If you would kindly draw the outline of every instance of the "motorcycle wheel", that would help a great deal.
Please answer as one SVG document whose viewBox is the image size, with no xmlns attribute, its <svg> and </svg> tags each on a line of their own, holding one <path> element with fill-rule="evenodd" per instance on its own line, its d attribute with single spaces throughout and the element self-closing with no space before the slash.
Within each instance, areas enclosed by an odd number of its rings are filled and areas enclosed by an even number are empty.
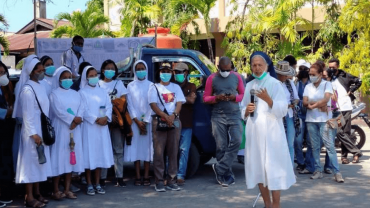
<svg viewBox="0 0 370 208">
<path fill-rule="evenodd" d="M 351 139 L 358 148 L 359 149 L 361 149 L 364 145 L 366 141 L 366 137 L 365 133 L 362 129 L 362 128 L 357 125 L 351 125 L 351 135 L 350 137 Z"/>
</svg>

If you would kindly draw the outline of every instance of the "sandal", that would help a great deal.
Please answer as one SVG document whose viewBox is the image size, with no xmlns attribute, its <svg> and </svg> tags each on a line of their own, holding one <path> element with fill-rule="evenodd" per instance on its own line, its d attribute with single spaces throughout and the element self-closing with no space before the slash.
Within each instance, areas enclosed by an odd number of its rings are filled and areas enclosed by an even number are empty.
<svg viewBox="0 0 370 208">
<path fill-rule="evenodd" d="M 47 200 L 40 195 L 35 195 L 35 197 L 33 198 L 35 198 L 39 201 L 45 204 L 48 204 L 49 200 Z"/>
<path fill-rule="evenodd" d="M 142 184 L 141 179 L 135 179 L 134 185 L 137 186 L 141 186 Z"/>
<path fill-rule="evenodd" d="M 360 155 L 355 155 L 353 158 L 352 163 L 360 163 L 360 160 L 359 162 Z"/>
<path fill-rule="evenodd" d="M 66 198 L 71 199 L 77 199 L 77 197 L 73 192 L 69 191 L 64 193 Z"/>
<path fill-rule="evenodd" d="M 150 178 L 144 178 L 143 185 L 146 186 L 150 186 L 151 185 Z"/>
<path fill-rule="evenodd" d="M 56 193 L 53 193 L 51 197 L 51 198 L 55 200 L 59 200 L 57 201 L 61 200 L 61 199 L 66 197 L 66 195 L 60 191 Z"/>
<path fill-rule="evenodd" d="M 31 202 L 27 202 L 27 200 L 25 200 L 25 205 L 26 207 L 41 208 L 46 206 L 45 204 L 35 199 L 34 198 Z"/>
<path fill-rule="evenodd" d="M 341 158 L 342 162 L 342 164 L 349 164 L 350 163 L 348 159 L 346 158 Z"/>
</svg>

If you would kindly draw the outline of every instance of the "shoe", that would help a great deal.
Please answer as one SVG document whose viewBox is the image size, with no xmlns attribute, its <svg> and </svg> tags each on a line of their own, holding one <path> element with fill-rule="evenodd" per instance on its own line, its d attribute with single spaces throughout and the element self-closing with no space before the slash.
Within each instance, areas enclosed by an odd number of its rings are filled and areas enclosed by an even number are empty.
<svg viewBox="0 0 370 208">
<path fill-rule="evenodd" d="M 312 172 L 311 172 L 305 168 L 304 170 L 297 172 L 300 174 L 312 174 Z"/>
<path fill-rule="evenodd" d="M 353 156 L 352 164 L 353 163 L 360 163 L 360 162 L 359 158 L 362 157 L 362 153 L 360 153 Z"/>
<path fill-rule="evenodd" d="M 228 187 L 230 185 L 234 185 L 235 184 L 235 180 L 233 176 L 226 176 L 225 179 L 225 183 L 222 184 L 223 187 Z M 224 185 L 227 184 L 227 186 Z"/>
<path fill-rule="evenodd" d="M 332 174 L 332 170 L 328 168 L 327 167 L 324 171 L 324 173 L 328 174 Z"/>
<path fill-rule="evenodd" d="M 96 193 L 101 194 L 105 194 L 106 193 L 104 189 L 102 188 L 100 184 L 97 184 L 94 188 L 96 192 Z"/>
<path fill-rule="evenodd" d="M 165 187 L 169 190 L 176 191 L 178 191 L 182 189 L 175 183 L 173 184 L 169 184 Z"/>
<path fill-rule="evenodd" d="M 13 202 L 13 200 L 5 198 L 1 198 L 0 201 L 0 205 L 1 203 L 5 204 L 9 204 Z"/>
<path fill-rule="evenodd" d="M 87 185 L 86 177 L 82 176 L 80 182 L 82 185 Z"/>
<path fill-rule="evenodd" d="M 178 178 L 177 181 L 177 185 L 179 186 L 183 186 L 185 184 L 185 180 L 181 178 Z"/>
<path fill-rule="evenodd" d="M 94 196 L 95 195 L 95 191 L 92 185 L 88 185 L 87 188 L 87 192 L 86 190 L 87 195 Z"/>
<path fill-rule="evenodd" d="M 74 193 L 81 191 L 79 190 L 81 189 L 77 187 L 71 183 L 70 186 L 70 191 Z"/>
<path fill-rule="evenodd" d="M 157 182 L 159 183 L 155 185 L 155 190 L 158 192 L 166 192 L 165 186 L 164 186 L 163 182 Z"/>
<path fill-rule="evenodd" d="M 216 164 L 212 164 L 212 167 L 214 171 L 216 178 L 217 182 L 221 185 L 224 183 L 224 179 L 223 176 L 219 175 L 216 171 Z"/>
<path fill-rule="evenodd" d="M 313 172 L 315 173 L 309 178 L 314 179 L 319 179 L 323 178 L 323 176 L 321 172 L 317 171 Z"/>
<path fill-rule="evenodd" d="M 296 168 L 296 170 L 301 171 L 303 171 L 305 169 L 305 165 L 302 165 L 298 164 Z"/>
<path fill-rule="evenodd" d="M 344 183 L 344 180 L 341 173 L 338 173 L 334 175 L 335 179 L 338 183 Z"/>
<path fill-rule="evenodd" d="M 0 203 L 0 208 L 5 207 L 6 207 L 6 204 L 4 203 Z"/>
<path fill-rule="evenodd" d="M 126 184 L 123 180 L 123 178 L 118 178 L 117 181 L 117 186 L 122 187 L 126 187 Z"/>
<path fill-rule="evenodd" d="M 350 163 L 348 159 L 346 158 L 341 158 L 342 162 L 342 164 L 349 164 Z"/>
<path fill-rule="evenodd" d="M 104 188 L 106 187 L 106 184 L 105 179 L 100 179 L 99 182 L 100 186 Z"/>
</svg>

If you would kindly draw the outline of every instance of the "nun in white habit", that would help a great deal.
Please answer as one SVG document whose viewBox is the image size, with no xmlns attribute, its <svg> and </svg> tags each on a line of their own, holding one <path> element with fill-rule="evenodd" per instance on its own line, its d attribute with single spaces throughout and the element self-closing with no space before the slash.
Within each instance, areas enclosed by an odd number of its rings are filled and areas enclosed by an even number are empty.
<svg viewBox="0 0 370 208">
<path fill-rule="evenodd" d="M 19 95 L 20 102 L 17 107 L 21 109 L 23 121 L 21 132 L 21 138 L 19 146 L 18 158 L 16 176 L 16 183 L 21 184 L 26 184 L 26 206 L 43 207 L 48 201 L 43 198 L 40 194 L 39 186 L 38 182 L 45 181 L 51 176 L 51 170 L 49 146 L 44 145 L 42 140 L 41 117 L 41 110 L 42 110 L 47 117 L 49 114 L 49 101 L 45 89 L 40 83 L 44 75 L 44 68 L 36 57 L 28 62 L 22 72 L 20 83 L 18 85 L 23 87 Z M 42 145 L 43 145 L 46 162 L 42 164 L 39 163 L 39 157 L 36 147 Z M 38 104 L 36 98 L 38 99 L 41 109 Z"/>
<path fill-rule="evenodd" d="M 280 190 L 286 190 L 296 182 L 291 161 L 282 119 L 287 114 L 288 108 L 285 92 L 280 82 L 276 79 L 270 76 L 267 71 L 268 66 L 264 57 L 260 55 L 254 55 L 251 59 L 251 68 L 255 79 L 249 82 L 246 86 L 244 97 L 241 104 L 243 107 L 242 116 L 247 122 L 245 132 L 246 136 L 245 155 L 245 171 L 247 188 L 252 189 L 258 184 L 266 207 L 280 207 Z M 258 91 L 254 97 L 255 102 L 251 104 L 251 89 Z M 270 197 L 270 189 L 272 192 L 272 203 Z M 253 117 L 250 115 L 253 111 Z"/>
<path fill-rule="evenodd" d="M 79 173 L 84 172 L 84 168 L 82 142 L 82 129 L 81 125 L 84 112 L 84 106 L 80 94 L 70 88 L 73 84 L 71 71 L 67 68 L 62 66 L 56 70 L 53 82 L 51 88 L 53 89 L 50 95 L 50 105 L 52 117 L 52 123 L 55 129 L 56 139 L 55 143 L 51 147 L 51 155 L 52 173 L 54 184 L 54 189 L 52 197 L 54 199 L 59 200 L 64 197 L 76 200 L 77 196 L 70 191 L 70 185 L 72 172 Z M 65 174 L 65 188 L 64 193 L 60 192 L 58 187 L 61 174 Z"/>
<path fill-rule="evenodd" d="M 82 98 L 85 108 L 83 119 L 84 121 L 82 125 L 83 150 L 84 158 L 84 167 L 86 170 L 86 177 L 88 186 L 87 191 L 87 195 L 94 195 L 96 192 L 100 194 L 105 194 L 105 190 L 100 186 L 99 181 L 101 172 L 101 168 L 109 168 L 114 164 L 112 147 L 110 135 L 107 123 L 111 122 L 112 112 L 112 104 L 110 99 L 105 90 L 97 86 L 99 80 L 97 70 L 91 66 L 84 67 L 81 77 L 80 90 L 79 92 Z M 95 187 L 92 186 L 91 177 L 91 170 L 95 170 Z"/>
<path fill-rule="evenodd" d="M 150 163 L 153 159 L 152 129 L 150 124 L 152 111 L 149 103 L 147 93 L 148 95 L 149 88 L 152 83 L 147 79 L 148 71 L 147 65 L 144 61 L 140 60 L 135 62 L 133 67 L 135 71 L 134 76 L 134 81 L 128 84 L 128 109 L 133 122 L 132 126 L 133 134 L 131 145 L 125 145 L 124 156 L 124 160 L 127 162 L 135 162 L 136 174 L 136 178 L 135 185 L 140 185 L 141 178 L 140 173 L 140 161 L 144 161 L 144 180 L 143 185 L 150 186 L 149 173 L 149 169 Z"/>
</svg>

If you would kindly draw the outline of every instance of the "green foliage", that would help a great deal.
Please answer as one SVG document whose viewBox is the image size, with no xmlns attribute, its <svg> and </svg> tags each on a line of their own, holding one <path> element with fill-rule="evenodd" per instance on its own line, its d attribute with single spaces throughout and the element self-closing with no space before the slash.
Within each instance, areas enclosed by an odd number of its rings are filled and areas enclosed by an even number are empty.
<svg viewBox="0 0 370 208">
<path fill-rule="evenodd" d="M 60 13 L 56 16 L 55 21 L 56 26 L 60 20 L 65 20 L 69 21 L 69 24 L 56 27 L 52 32 L 51 35 L 52 38 L 71 37 L 76 36 L 74 35 L 79 35 L 86 38 L 91 38 L 103 36 L 107 36 L 114 37 L 113 33 L 111 31 L 104 29 L 104 24 L 109 23 L 109 18 L 104 15 L 96 4 L 91 3 L 85 11 L 75 11 L 71 14 L 67 13 Z"/>
<path fill-rule="evenodd" d="M 104 13 L 104 0 L 90 0 L 86 2 L 86 6 L 89 7 L 95 7 L 98 11 L 99 9 L 101 13 Z"/>
<path fill-rule="evenodd" d="M 6 37 L 1 34 L 0 35 L 0 46 L 2 46 L 4 50 L 4 54 L 6 57 L 9 53 L 9 42 Z M 2 27 L 0 27 L 0 32 L 3 31 L 9 26 L 4 16 L 5 15 L 0 14 L 0 25 L 2 25 Z"/>
</svg>

